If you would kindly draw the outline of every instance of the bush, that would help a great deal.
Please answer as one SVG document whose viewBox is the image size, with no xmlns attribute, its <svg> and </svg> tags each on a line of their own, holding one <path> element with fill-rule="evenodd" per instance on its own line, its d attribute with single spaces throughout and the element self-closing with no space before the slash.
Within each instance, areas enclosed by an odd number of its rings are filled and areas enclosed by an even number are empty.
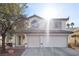
<svg viewBox="0 0 79 59">
<path fill-rule="evenodd" d="M 12 47 L 13 46 L 12 43 L 8 43 L 5 45 Z"/>
</svg>

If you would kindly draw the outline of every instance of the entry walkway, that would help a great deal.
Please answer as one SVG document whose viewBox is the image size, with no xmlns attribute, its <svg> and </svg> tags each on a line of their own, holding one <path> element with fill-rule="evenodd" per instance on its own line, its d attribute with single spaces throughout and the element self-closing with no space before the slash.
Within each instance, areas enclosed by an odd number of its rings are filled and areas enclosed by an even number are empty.
<svg viewBox="0 0 79 59">
<path fill-rule="evenodd" d="M 56 47 L 58 48 L 52 47 L 53 48 L 48 47 L 44 47 L 40 48 L 41 47 L 37 47 L 33 48 L 26 48 L 23 54 L 21 55 L 24 56 L 79 56 L 79 52 L 74 50 L 70 48 L 60 48 Z"/>
</svg>

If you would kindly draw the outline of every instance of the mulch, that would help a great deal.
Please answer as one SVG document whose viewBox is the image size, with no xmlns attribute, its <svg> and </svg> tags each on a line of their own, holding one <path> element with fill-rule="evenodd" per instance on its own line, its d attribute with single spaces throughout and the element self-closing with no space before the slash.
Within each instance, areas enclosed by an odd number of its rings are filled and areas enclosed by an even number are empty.
<svg viewBox="0 0 79 59">
<path fill-rule="evenodd" d="M 21 54 L 25 51 L 25 47 L 18 47 L 20 48 L 16 47 L 15 48 L 7 49 L 5 53 L 1 53 L 1 49 L 0 52 L 0 56 L 21 56 Z M 9 53 L 8 51 L 13 51 L 13 53 Z"/>
</svg>

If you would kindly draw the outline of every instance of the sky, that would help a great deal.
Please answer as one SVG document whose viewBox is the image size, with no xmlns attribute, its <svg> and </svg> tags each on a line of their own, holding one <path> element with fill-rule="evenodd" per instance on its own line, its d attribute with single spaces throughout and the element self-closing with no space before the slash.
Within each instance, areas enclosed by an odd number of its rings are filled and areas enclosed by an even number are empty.
<svg viewBox="0 0 79 59">
<path fill-rule="evenodd" d="M 48 15 L 50 19 L 53 18 L 65 18 L 69 17 L 69 22 L 74 22 L 75 23 L 74 27 L 79 27 L 79 3 L 28 3 L 28 8 L 26 9 L 26 13 L 24 13 L 28 15 L 26 16 L 31 16 L 35 14 L 44 18 L 46 18 Z"/>
</svg>

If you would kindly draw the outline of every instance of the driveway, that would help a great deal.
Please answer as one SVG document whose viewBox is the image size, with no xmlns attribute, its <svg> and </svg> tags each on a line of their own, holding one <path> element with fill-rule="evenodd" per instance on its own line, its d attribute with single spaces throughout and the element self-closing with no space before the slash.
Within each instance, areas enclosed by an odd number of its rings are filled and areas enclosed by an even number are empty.
<svg viewBox="0 0 79 59">
<path fill-rule="evenodd" d="M 53 47 L 45 47 L 39 48 L 41 47 L 34 47 L 36 48 L 32 47 L 34 48 L 26 48 L 22 55 L 23 56 L 79 56 L 79 52 L 74 50 L 70 48 L 65 48 Z"/>
</svg>

